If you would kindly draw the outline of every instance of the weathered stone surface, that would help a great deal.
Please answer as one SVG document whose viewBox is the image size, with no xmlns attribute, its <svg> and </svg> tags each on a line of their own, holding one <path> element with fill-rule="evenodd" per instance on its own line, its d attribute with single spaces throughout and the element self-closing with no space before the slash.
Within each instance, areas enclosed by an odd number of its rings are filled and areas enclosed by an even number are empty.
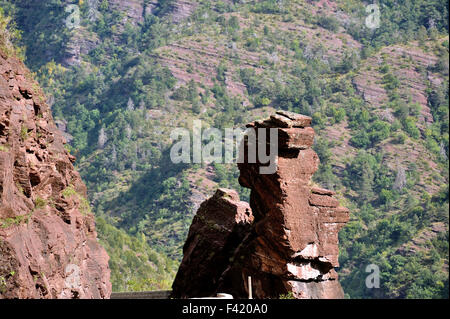
<svg viewBox="0 0 450 319">
<path fill-rule="evenodd" d="M 210 198 L 202 203 L 194 218 L 186 241 L 183 248 L 184 256 L 173 285 L 172 297 L 178 298 L 191 297 L 200 297 L 214 295 L 217 285 L 214 279 L 218 279 L 233 256 L 235 249 L 247 234 L 253 219 L 250 207 L 248 203 L 240 201 L 236 191 L 221 188 Z"/>
<path fill-rule="evenodd" d="M 171 15 L 173 23 L 178 23 L 184 20 L 190 16 L 195 10 L 197 6 L 197 2 L 190 0 L 177 0 L 173 2 Z"/>
<path fill-rule="evenodd" d="M 312 189 L 311 187 L 311 192 L 315 194 L 324 195 L 329 195 L 331 196 L 337 194 L 333 191 L 322 188 L 314 187 Z"/>
<path fill-rule="evenodd" d="M 335 207 L 339 206 L 339 201 L 327 195 L 322 195 L 311 193 L 309 199 L 309 201 L 310 205 L 315 206 Z"/>
<path fill-rule="evenodd" d="M 311 147 L 314 143 L 314 130 L 310 127 L 305 128 L 282 128 L 278 130 L 278 138 L 279 148 L 296 149 L 306 149 Z"/>
<path fill-rule="evenodd" d="M 280 110 L 275 113 L 277 114 L 286 117 L 290 119 L 293 127 L 308 127 L 311 125 L 312 119 L 311 117 L 287 111 L 281 110 Z"/>
<path fill-rule="evenodd" d="M 288 281 L 288 285 L 289 285 L 294 297 L 298 299 L 321 299 L 325 298 L 330 299 L 341 299 L 344 294 L 342 288 L 337 280 L 326 280 L 317 282 L 313 281 L 309 282 L 299 281 Z"/>
<path fill-rule="evenodd" d="M 276 172 L 272 174 L 260 174 L 261 163 L 248 163 L 249 140 L 244 139 L 244 162 L 238 164 L 240 171 L 239 183 L 243 186 L 251 189 L 250 205 L 255 220 L 245 228 L 247 233 L 243 238 L 242 242 L 235 246 L 232 258 L 228 258 L 232 249 L 227 248 L 226 258 L 228 262 L 220 268 L 221 274 L 208 272 L 201 280 L 211 283 L 207 291 L 202 289 L 202 284 L 187 282 L 186 271 L 180 272 L 185 266 L 186 252 L 175 283 L 181 283 L 184 276 L 185 285 L 177 286 L 177 289 L 196 289 L 196 295 L 211 296 L 218 292 L 230 293 L 237 298 L 244 298 L 248 297 L 247 277 L 252 276 L 252 293 L 255 298 L 277 298 L 281 295 L 291 292 L 295 298 L 343 298 L 343 292 L 337 279 L 337 274 L 334 268 L 338 266 L 338 232 L 349 219 L 349 210 L 339 206 L 339 202 L 333 198 L 334 192 L 324 189 L 310 186 L 310 178 L 318 170 L 319 158 L 311 148 L 314 138 L 314 131 L 310 126 L 310 118 L 292 113 L 279 113 L 267 120 L 250 123 L 247 127 L 264 128 L 277 128 L 279 141 Z M 191 238 L 195 233 L 195 218 L 190 233 Z M 228 217 L 232 222 L 235 214 L 229 213 Z M 210 216 L 203 209 L 202 216 Z M 217 222 L 213 219 L 208 219 L 212 224 Z M 217 247 L 209 251 L 219 251 Z M 205 256 L 209 252 L 201 251 Z M 295 125 L 291 121 L 298 121 Z M 216 257 L 222 256 L 220 252 Z M 225 222 L 221 220 L 219 225 Z M 189 293 L 184 297 L 190 297 Z"/>
<path fill-rule="evenodd" d="M 111 292 L 110 275 L 107 252 L 98 243 L 93 216 L 86 204 L 86 188 L 72 164 L 74 158 L 64 148 L 64 139 L 53 121 L 50 109 L 36 83 L 31 80 L 31 75 L 19 60 L 7 57 L 0 51 L 0 279 L 0 298 L 109 298 Z"/>
</svg>

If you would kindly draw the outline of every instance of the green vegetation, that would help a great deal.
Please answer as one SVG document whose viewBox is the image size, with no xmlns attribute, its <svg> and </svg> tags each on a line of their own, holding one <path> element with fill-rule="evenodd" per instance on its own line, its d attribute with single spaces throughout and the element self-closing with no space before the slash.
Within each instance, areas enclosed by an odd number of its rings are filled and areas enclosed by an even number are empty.
<svg viewBox="0 0 450 319">
<path fill-rule="evenodd" d="M 6 15 L 3 8 L 3 3 L 0 9 L 0 49 L 9 56 L 13 56 L 12 55 L 23 58 L 24 53 L 22 48 L 19 44 L 21 37 L 21 32 L 17 29 L 15 24 L 12 20 L 10 16 Z"/>
<path fill-rule="evenodd" d="M 39 197 L 37 197 L 34 201 L 35 204 L 35 208 L 38 209 L 45 207 L 47 205 L 47 201 L 46 200 Z"/>
<path fill-rule="evenodd" d="M 12 226 L 18 226 L 24 223 L 28 223 L 31 217 L 32 213 L 33 212 L 30 213 L 25 215 L 21 215 L 14 217 L 0 218 L 0 228 L 6 229 Z"/>
<path fill-rule="evenodd" d="M 338 31 L 339 26 L 339 22 L 336 18 L 332 16 L 320 15 L 318 18 L 318 25 L 319 25 L 324 28 L 334 32 Z"/>
<path fill-rule="evenodd" d="M 83 215 L 87 215 L 91 213 L 91 208 L 89 202 L 86 197 L 76 191 L 72 185 L 67 186 L 62 192 L 62 195 L 66 198 L 74 197 L 78 200 L 79 204 L 79 207 L 78 207 L 80 211 Z"/>
<path fill-rule="evenodd" d="M 288 292 L 287 294 L 283 294 L 279 296 L 279 299 L 295 299 L 292 292 Z"/>
<path fill-rule="evenodd" d="M 363 218 L 357 221 L 353 221 L 340 232 L 340 239 L 344 250 L 341 254 L 340 261 L 345 263 L 350 260 L 356 264 L 365 265 L 372 263 L 379 265 L 381 273 L 380 281 L 382 285 L 381 289 L 368 289 L 358 281 L 364 280 L 368 274 L 364 272 L 364 267 L 341 279 L 343 286 L 347 288 L 347 292 L 353 291 L 355 296 L 359 296 L 363 298 L 383 297 L 390 298 L 448 298 L 448 276 L 443 267 L 442 261 L 448 259 L 448 230 L 432 240 L 427 242 L 425 249 L 413 248 L 409 242 L 409 238 L 417 236 L 426 226 L 436 221 L 448 221 L 448 187 L 438 195 L 430 200 L 420 202 L 396 215 L 388 216 L 376 221 L 371 222 L 375 224 L 366 232 L 362 228 L 376 213 L 371 206 L 365 207 Z M 354 243 L 350 244 L 353 239 Z"/>
<path fill-rule="evenodd" d="M 394 1 L 386 0 L 381 0 L 377 2 L 382 12 L 380 16 L 380 27 L 374 32 L 370 29 L 363 26 L 367 14 L 365 11 L 365 4 L 361 2 L 350 0 L 342 1 L 342 8 L 348 12 L 355 14 L 358 18 L 347 26 L 347 32 L 360 42 L 371 47 L 376 48 L 404 41 L 404 42 L 416 40 L 416 36 L 419 30 L 425 30 L 424 38 L 440 32 L 448 32 L 448 2 L 437 0 Z"/>
<path fill-rule="evenodd" d="M 20 137 L 22 141 L 25 141 L 28 137 L 28 130 L 26 126 L 22 125 L 21 128 L 20 133 Z"/>
<path fill-rule="evenodd" d="M 111 279 L 113 284 L 113 291 L 141 291 L 170 289 L 177 268 L 175 263 L 166 257 L 153 250 L 146 242 L 146 237 L 142 233 L 138 236 L 131 236 L 109 224 L 103 218 L 97 218 L 96 223 L 100 241 L 102 245 L 106 248 L 110 258 Z"/>
</svg>

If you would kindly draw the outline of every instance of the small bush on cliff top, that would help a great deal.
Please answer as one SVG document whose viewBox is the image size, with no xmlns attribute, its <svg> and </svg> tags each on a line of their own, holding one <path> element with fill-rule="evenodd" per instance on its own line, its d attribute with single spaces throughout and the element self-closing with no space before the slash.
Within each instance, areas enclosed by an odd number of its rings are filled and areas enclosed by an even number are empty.
<svg viewBox="0 0 450 319">
<path fill-rule="evenodd" d="M 30 213 L 26 215 L 18 215 L 20 216 L 6 218 L 0 219 L 0 227 L 1 229 L 5 229 L 10 227 L 14 225 L 18 226 L 22 224 L 23 223 L 28 223 L 31 217 L 31 213 Z"/>
<path fill-rule="evenodd" d="M 79 207 L 80 211 L 83 215 L 87 215 L 91 212 L 91 208 L 89 203 L 87 199 L 82 195 L 77 192 L 71 184 L 62 191 L 62 194 L 66 199 L 70 197 L 74 196 L 78 199 L 79 203 Z"/>
<path fill-rule="evenodd" d="M 35 205 L 36 209 L 39 209 L 45 207 L 47 204 L 46 200 L 42 198 L 38 197 L 35 200 Z"/>
<path fill-rule="evenodd" d="M 62 192 L 62 195 L 65 197 L 63 198 L 68 198 L 72 196 L 77 194 L 77 193 L 72 185 L 69 185 L 69 186 L 65 188 Z"/>
<path fill-rule="evenodd" d="M 28 138 L 28 130 L 26 126 L 22 125 L 20 133 L 21 140 L 24 141 Z"/>
</svg>

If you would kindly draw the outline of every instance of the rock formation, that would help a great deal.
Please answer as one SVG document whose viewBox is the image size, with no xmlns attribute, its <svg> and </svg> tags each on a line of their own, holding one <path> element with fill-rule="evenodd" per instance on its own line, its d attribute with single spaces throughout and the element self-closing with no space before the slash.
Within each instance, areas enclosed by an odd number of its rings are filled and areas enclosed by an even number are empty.
<svg viewBox="0 0 450 319">
<path fill-rule="evenodd" d="M 273 174 L 261 174 L 259 168 L 264 165 L 260 163 L 248 163 L 249 140 L 244 140 L 244 162 L 238 164 L 240 171 L 239 183 L 243 186 L 251 189 L 250 202 L 252 213 L 248 213 L 249 218 L 241 218 L 244 205 L 236 195 L 229 196 L 229 200 L 222 197 L 232 191 L 221 191 L 202 204 L 191 226 L 184 248 L 184 257 L 173 286 L 173 297 L 188 297 L 211 296 L 218 292 L 229 293 L 238 298 L 248 297 L 247 277 L 252 276 L 252 293 L 254 298 L 277 298 L 281 295 L 291 293 L 294 298 L 343 298 L 343 291 L 337 279 L 337 274 L 334 268 L 338 266 L 338 231 L 348 221 L 349 213 L 346 208 L 340 207 L 332 191 L 311 186 L 311 177 L 318 168 L 319 158 L 311 148 L 314 140 L 314 131 L 310 126 L 312 118 L 289 112 L 279 111 L 267 120 L 250 123 L 248 127 L 255 128 L 257 144 L 260 129 L 266 130 L 272 128 L 277 130 L 278 142 L 277 171 Z M 242 227 L 236 231 L 237 221 L 241 221 Z M 227 209 L 222 209 L 224 200 L 228 202 Z M 221 231 L 223 225 L 229 225 L 226 231 Z M 193 240 L 201 237 L 201 241 Z"/>
<path fill-rule="evenodd" d="M 213 295 L 217 287 L 217 280 L 223 272 L 233 255 L 235 249 L 244 238 L 250 229 L 253 218 L 249 204 L 240 200 L 236 191 L 227 189 L 218 189 L 212 197 L 201 204 L 193 221 L 183 249 L 184 256 L 173 285 L 173 295 L 178 297 L 203 296 Z M 192 285 L 193 278 L 195 278 L 196 284 Z"/>
<path fill-rule="evenodd" d="M 109 279 L 108 255 L 98 242 L 93 216 L 86 199 L 86 188 L 72 164 L 75 159 L 64 147 L 65 141 L 53 121 L 50 109 L 46 103 L 42 93 L 31 77 L 30 73 L 18 59 L 7 56 L 0 50 L 0 298 L 110 298 L 111 286 Z"/>
</svg>

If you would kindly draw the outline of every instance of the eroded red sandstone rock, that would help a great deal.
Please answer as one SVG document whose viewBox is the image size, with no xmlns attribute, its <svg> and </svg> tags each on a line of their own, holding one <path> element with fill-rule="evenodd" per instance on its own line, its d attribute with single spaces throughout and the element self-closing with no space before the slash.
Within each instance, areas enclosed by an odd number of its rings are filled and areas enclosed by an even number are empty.
<svg viewBox="0 0 450 319">
<path fill-rule="evenodd" d="M 187 239 L 183 248 L 184 256 L 173 285 L 172 298 L 200 297 L 214 295 L 217 288 L 217 281 L 229 263 L 236 248 L 242 241 L 249 231 L 253 218 L 249 204 L 240 200 L 237 191 L 221 188 L 210 198 L 201 204 L 192 222 Z"/>
<path fill-rule="evenodd" d="M 16 58 L 9 58 L 0 51 L 0 298 L 109 298 L 111 292 L 110 275 L 107 252 L 98 243 L 93 216 L 86 203 L 86 188 L 72 164 L 75 159 L 64 148 L 64 140 L 53 121 L 50 109 L 44 101 L 43 95 L 35 82 L 31 80 L 30 72 Z"/>
<path fill-rule="evenodd" d="M 314 130 L 310 127 L 311 119 L 305 116 L 282 111 L 262 122 L 267 129 L 280 127 L 278 137 L 288 134 L 293 143 L 279 143 L 278 162 L 276 174 L 259 174 L 260 164 L 243 163 L 238 165 L 241 173 L 240 184 L 251 189 L 250 205 L 254 215 L 253 232 L 236 252 L 235 259 L 240 261 L 231 265 L 222 276 L 220 289 L 240 297 L 247 296 L 246 278 L 251 275 L 253 283 L 253 295 L 257 298 L 276 298 L 291 291 L 295 298 L 343 298 L 343 292 L 337 280 L 337 274 L 333 269 L 338 266 L 338 231 L 348 221 L 349 211 L 339 206 L 339 202 L 332 197 L 333 192 L 309 186 L 311 178 L 318 168 L 319 158 L 311 148 L 314 137 Z M 241 281 L 239 289 L 236 288 Z"/>
<path fill-rule="evenodd" d="M 230 232 L 221 234 L 215 233 L 214 241 L 219 245 L 209 250 L 207 246 L 201 247 L 186 243 L 190 249 L 185 248 L 183 261 L 174 284 L 178 291 L 185 289 L 195 290 L 196 295 L 211 296 L 218 292 L 229 293 L 238 298 L 248 297 L 247 277 L 252 276 L 252 293 L 255 298 L 277 298 L 281 295 L 291 292 L 295 298 L 343 298 L 343 291 L 337 279 L 337 274 L 334 268 L 338 266 L 338 232 L 349 219 L 348 209 L 339 206 L 339 202 L 333 198 L 334 192 L 311 186 L 309 181 L 318 168 L 319 158 L 311 148 L 314 137 L 314 131 L 310 126 L 311 118 L 294 113 L 282 111 L 266 120 L 249 123 L 248 127 L 278 129 L 279 147 L 277 161 L 277 171 L 273 174 L 260 174 L 260 163 L 247 163 L 247 144 L 245 148 L 244 163 L 238 164 L 240 171 L 239 183 L 243 186 L 251 189 L 250 203 L 254 220 L 247 229 L 247 234 L 240 243 L 236 245 L 232 255 L 220 276 L 206 268 L 204 276 L 198 274 L 195 278 L 202 277 L 202 283 L 188 280 L 186 267 L 193 267 L 185 262 L 193 255 L 198 255 L 200 250 L 204 257 L 216 250 L 215 258 L 221 258 L 222 242 L 226 242 Z M 196 226 L 198 219 L 194 219 L 189 235 L 189 239 L 199 235 L 207 242 L 210 235 Z M 235 220 L 239 212 L 229 210 L 219 224 Z M 208 207 L 203 205 L 202 216 L 208 218 L 202 222 L 216 225 L 217 219 L 209 219 Z M 202 289 L 206 282 L 209 286 L 207 291 Z M 193 297 L 188 291 L 183 297 Z M 227 248 L 227 259 L 232 249 Z M 195 259 L 200 264 L 205 258 Z M 211 261 L 206 261 L 205 266 L 211 266 Z"/>
</svg>

